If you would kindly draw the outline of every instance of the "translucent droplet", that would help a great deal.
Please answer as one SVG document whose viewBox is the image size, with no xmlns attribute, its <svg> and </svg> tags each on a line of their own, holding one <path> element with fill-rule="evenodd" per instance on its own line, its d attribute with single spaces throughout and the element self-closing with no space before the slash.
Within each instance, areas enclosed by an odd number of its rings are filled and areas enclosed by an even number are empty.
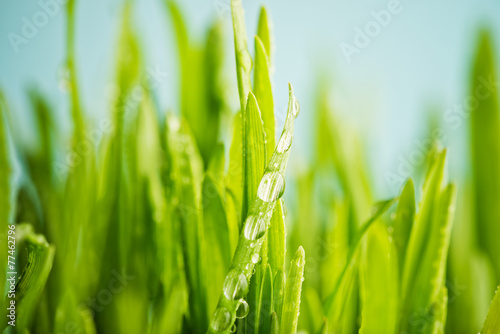
<svg viewBox="0 0 500 334">
<path fill-rule="evenodd" d="M 300 112 L 300 105 L 298 101 L 295 96 L 293 96 L 292 107 L 292 115 L 295 119 L 297 117 Z"/>
<path fill-rule="evenodd" d="M 253 254 L 251 259 L 254 264 L 256 264 L 260 262 L 261 260 L 261 258 L 258 253 L 255 253 Z"/>
<path fill-rule="evenodd" d="M 228 275 L 224 283 L 223 289 L 225 297 L 231 300 L 236 300 L 242 298 L 245 294 L 248 287 L 248 283 L 246 277 L 243 273 L 239 273 L 234 270 L 232 270 Z"/>
<path fill-rule="evenodd" d="M 211 326 L 214 330 L 219 331 L 223 331 L 227 329 L 231 324 L 231 314 L 226 308 L 222 307 L 221 308 L 217 308 L 214 314 Z"/>
<path fill-rule="evenodd" d="M 247 302 L 243 299 L 240 299 L 238 306 L 237 304 L 236 314 L 236 318 L 240 318 L 239 319 L 243 318 L 247 316 L 249 312 L 249 306 Z"/>
<path fill-rule="evenodd" d="M 270 202 L 275 201 L 283 195 L 285 188 L 285 180 L 282 174 L 276 171 L 271 172 L 267 172 L 263 177 L 259 185 L 257 192 L 257 196 L 262 200 L 266 202 Z"/>
<path fill-rule="evenodd" d="M 251 240 L 255 240 L 259 239 L 264 236 L 266 229 L 266 223 L 264 219 L 260 217 L 254 215 L 250 215 L 247 219 L 245 223 L 244 230 L 244 235 L 246 239 Z M 249 246 L 253 248 L 256 245 L 252 242 Z"/>
<path fill-rule="evenodd" d="M 231 326 L 230 333 L 235 333 L 237 328 L 236 325 L 237 324 L 234 324 Z"/>
<path fill-rule="evenodd" d="M 289 150 L 291 146 L 293 138 L 293 137 L 290 131 L 287 130 L 282 134 L 277 146 L 277 150 L 279 153 L 283 153 Z"/>
</svg>

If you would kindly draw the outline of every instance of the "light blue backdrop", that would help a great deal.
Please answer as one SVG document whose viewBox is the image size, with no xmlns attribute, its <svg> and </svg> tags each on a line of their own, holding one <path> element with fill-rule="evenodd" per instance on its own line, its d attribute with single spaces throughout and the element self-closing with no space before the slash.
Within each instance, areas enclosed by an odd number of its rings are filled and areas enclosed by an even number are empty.
<svg viewBox="0 0 500 334">
<path fill-rule="evenodd" d="M 276 42 L 275 81 L 276 107 L 282 112 L 286 105 L 288 81 L 292 82 L 302 106 L 292 159 L 298 161 L 309 154 L 308 148 L 312 131 L 312 112 L 318 76 L 328 73 L 333 84 L 332 100 L 338 111 L 353 128 L 360 133 L 366 146 L 376 183 L 381 195 L 393 192 L 383 177 L 388 172 L 397 172 L 400 162 L 415 150 L 415 140 L 425 140 L 425 127 L 429 109 L 435 109 L 440 115 L 455 104 L 462 103 L 468 92 L 467 85 L 477 32 L 480 26 L 490 27 L 496 40 L 497 52 L 500 45 L 500 0 L 476 0 L 400 1 L 397 14 L 392 14 L 390 22 L 378 31 L 372 31 L 371 43 L 352 56 L 351 63 L 345 58 L 340 45 L 345 42 L 353 45 L 357 27 L 363 29 L 374 20 L 373 11 L 378 12 L 394 5 L 391 0 L 361 1 L 339 1 L 269 0 L 264 2 L 270 10 L 274 22 Z M 4 0 L 0 6 L 0 83 L 16 116 L 16 133 L 28 141 L 34 138 L 25 116 L 28 106 L 25 91 L 31 84 L 39 87 L 58 111 L 61 126 L 68 125 L 67 96 L 58 86 L 58 71 L 64 59 L 64 15 L 61 9 L 46 21 L 26 44 L 20 44 L 17 54 L 9 40 L 9 33 L 21 34 L 24 17 L 31 21 L 41 9 L 40 2 L 24 0 L 10 1 Z M 114 55 L 122 1 L 113 0 L 107 1 L 78 1 L 77 32 L 78 73 L 82 88 L 85 109 L 96 118 L 107 113 L 106 91 L 112 79 Z M 169 76 L 157 91 L 162 109 L 177 108 L 177 73 L 176 52 L 170 23 L 163 2 L 158 0 L 141 0 L 136 3 L 135 19 L 149 65 L 167 71 Z M 207 25 L 218 15 L 229 18 L 226 8 L 229 0 L 182 1 L 181 5 L 194 36 L 201 37 Z M 464 123 L 455 130 L 445 123 L 442 127 L 448 134 L 444 144 L 451 147 L 451 162 L 457 167 L 466 157 L 466 146 L 463 139 L 467 128 Z M 261 1 L 244 0 L 248 32 L 255 32 L 258 11 Z M 232 33 L 226 21 L 230 47 Z M 232 52 L 227 60 L 234 62 Z"/>
</svg>

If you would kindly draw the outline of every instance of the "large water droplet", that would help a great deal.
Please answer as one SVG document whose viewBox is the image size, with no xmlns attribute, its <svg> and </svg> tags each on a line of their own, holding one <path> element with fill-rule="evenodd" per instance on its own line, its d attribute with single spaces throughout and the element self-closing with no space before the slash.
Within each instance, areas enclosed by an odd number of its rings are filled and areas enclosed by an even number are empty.
<svg viewBox="0 0 500 334">
<path fill-rule="evenodd" d="M 292 143 L 293 137 L 292 133 L 290 131 L 286 130 L 281 136 L 277 146 L 277 151 L 280 153 L 282 153 L 290 149 Z"/>
<path fill-rule="evenodd" d="M 261 258 L 258 253 L 255 253 L 253 254 L 251 259 L 254 264 L 257 264 L 261 259 Z"/>
<path fill-rule="evenodd" d="M 264 236 L 264 235 L 266 231 L 266 223 L 264 219 L 260 217 L 254 215 L 250 215 L 247 219 L 245 223 L 244 230 L 244 235 L 246 239 L 251 240 L 255 240 L 259 239 Z M 253 243 L 251 243 L 250 247 L 254 247 L 256 245 Z"/>
<path fill-rule="evenodd" d="M 294 96 L 293 95 L 292 106 L 292 116 L 295 118 L 299 115 L 300 111 L 300 105 L 296 97 Z"/>
<path fill-rule="evenodd" d="M 219 307 L 221 308 L 217 308 L 214 314 L 211 326 L 216 331 L 223 331 L 228 329 L 228 328 L 231 324 L 231 315 L 229 311 L 225 308 L 223 307 Z"/>
<path fill-rule="evenodd" d="M 270 202 L 275 201 L 283 195 L 285 188 L 285 180 L 282 174 L 276 171 L 267 172 L 263 177 L 259 185 L 257 192 L 257 196 L 262 200 L 266 202 Z"/>
<path fill-rule="evenodd" d="M 242 298 L 245 294 L 248 287 L 248 283 L 246 277 L 243 273 L 236 272 L 235 270 L 232 270 L 225 279 L 223 288 L 224 294 L 228 299 L 232 300 L 236 300 Z"/>
<path fill-rule="evenodd" d="M 237 304 L 236 314 L 236 318 L 243 318 L 247 316 L 249 312 L 249 306 L 247 302 L 243 299 L 240 299 L 238 306 Z"/>
</svg>

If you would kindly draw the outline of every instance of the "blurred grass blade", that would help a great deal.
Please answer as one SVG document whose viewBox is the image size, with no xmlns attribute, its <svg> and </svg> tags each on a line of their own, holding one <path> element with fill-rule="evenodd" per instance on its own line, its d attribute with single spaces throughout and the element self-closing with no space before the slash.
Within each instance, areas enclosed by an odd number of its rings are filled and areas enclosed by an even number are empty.
<svg viewBox="0 0 500 334">
<path fill-rule="evenodd" d="M 179 121 L 172 117 L 170 123 L 172 127 L 170 142 L 173 149 L 173 164 L 176 168 L 173 172 L 173 179 L 178 181 L 176 191 L 178 198 L 178 216 L 181 228 L 182 243 L 186 276 L 189 287 L 189 302 L 190 314 L 193 320 L 191 324 L 198 333 L 208 327 L 208 313 L 206 301 L 206 292 L 204 274 L 205 261 L 199 261 L 205 257 L 201 250 L 204 243 L 201 207 L 201 188 L 203 164 L 196 148 L 194 139 L 185 121 Z"/>
<path fill-rule="evenodd" d="M 303 277 L 304 277 L 305 253 L 302 247 L 299 247 L 291 263 L 286 285 L 284 296 L 281 326 L 282 333 L 295 333 L 297 330 L 297 326 L 300 308 L 300 302 Z"/>
<path fill-rule="evenodd" d="M 500 282 L 500 243 L 498 239 L 500 232 L 500 207 L 498 203 L 500 196 L 500 179 L 498 175 L 500 168 L 500 114 L 499 97 L 496 60 L 498 60 L 493 48 L 493 39 L 490 33 L 486 31 L 482 31 L 479 37 L 479 41 L 472 73 L 472 84 L 470 88 L 470 95 L 478 104 L 470 111 L 471 152 L 471 158 L 474 182 L 474 192 L 475 216 L 478 240 L 477 244 L 488 253 L 494 266 L 496 277 L 496 283 Z"/>
<path fill-rule="evenodd" d="M 273 287 L 273 309 L 276 313 L 277 319 L 281 319 L 282 315 L 283 299 L 286 285 L 286 281 L 285 274 L 283 270 L 279 269 L 274 276 Z"/>
<path fill-rule="evenodd" d="M 251 90 L 250 74 L 252 67 L 252 60 L 247 47 L 247 38 L 245 25 L 244 12 L 242 5 L 242 0 L 231 0 L 231 7 L 233 27 L 236 63 L 237 76 L 241 110 L 245 110 L 248 95 Z"/>
<path fill-rule="evenodd" d="M 490 306 L 487 317 L 482 329 L 481 334 L 493 334 L 500 333 L 500 288 L 497 288 L 494 298 Z"/>
<path fill-rule="evenodd" d="M 395 244 L 398 252 L 398 256 L 400 272 L 402 272 L 406 250 L 415 216 L 415 194 L 413 182 L 410 178 L 406 184 L 402 192 L 399 202 L 394 223 L 394 234 Z"/>
<path fill-rule="evenodd" d="M 257 35 L 260 40 L 261 41 L 268 59 L 269 68 L 272 68 L 272 58 L 274 50 L 273 34 L 272 23 L 267 10 L 265 6 L 262 6 L 260 11 L 259 16 L 257 31 Z"/>
<path fill-rule="evenodd" d="M 398 321 L 399 281 L 398 265 L 395 245 L 391 241 L 385 225 L 379 222 L 373 225 L 371 229 L 367 232 L 366 241 L 363 247 L 360 269 L 360 275 L 362 306 L 361 316 L 362 316 L 360 334 L 395 333 Z"/>
<path fill-rule="evenodd" d="M 334 288 L 332 292 L 326 299 L 324 308 L 326 314 L 328 318 L 333 310 L 332 307 L 338 291 L 350 266 L 358 247 L 361 240 L 374 222 L 393 205 L 396 199 L 391 199 L 382 202 L 378 204 L 375 212 L 369 220 L 363 224 L 353 239 L 346 257 L 346 263 L 342 271 L 337 280 Z"/>
<path fill-rule="evenodd" d="M 273 334 L 279 334 L 280 332 L 280 326 L 279 319 L 276 313 L 276 312 L 273 311 L 271 315 L 271 328 L 270 333 Z"/>
</svg>

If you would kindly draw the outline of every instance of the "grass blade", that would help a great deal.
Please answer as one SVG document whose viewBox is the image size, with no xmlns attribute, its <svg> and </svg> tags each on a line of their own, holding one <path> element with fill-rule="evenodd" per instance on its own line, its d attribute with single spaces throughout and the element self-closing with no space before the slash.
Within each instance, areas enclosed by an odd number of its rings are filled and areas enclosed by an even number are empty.
<svg viewBox="0 0 500 334">
<path fill-rule="evenodd" d="M 302 247 L 299 247 L 291 263 L 285 290 L 284 297 L 281 325 L 281 329 L 282 333 L 295 333 L 297 329 L 298 320 L 300 308 L 300 300 L 305 262 L 305 253 Z"/>
<path fill-rule="evenodd" d="M 481 334 L 495 334 L 500 332 L 500 288 L 497 288 L 495 295 L 488 312 L 488 315 L 482 329 Z"/>
<path fill-rule="evenodd" d="M 251 90 L 250 74 L 252 67 L 252 60 L 247 47 L 247 39 L 244 16 L 244 12 L 242 4 L 242 0 L 231 0 L 231 8 L 233 25 L 235 50 L 237 73 L 238 86 L 241 110 L 245 110 L 248 95 Z"/>
<path fill-rule="evenodd" d="M 373 225 L 367 234 L 361 258 L 360 273 L 361 296 L 362 302 L 362 317 L 360 334 L 378 333 L 395 333 L 397 326 L 398 319 L 399 285 L 399 278 L 397 257 L 395 245 L 390 239 L 385 225 L 379 222 Z"/>
<path fill-rule="evenodd" d="M 250 208 L 232 261 L 230 270 L 224 282 L 223 290 L 216 310 L 213 315 L 208 333 L 229 333 L 235 321 L 236 315 L 236 309 L 240 303 L 240 299 L 248 293 L 248 286 L 257 259 L 276 204 L 283 194 L 284 190 L 284 174 L 290 152 L 294 120 L 299 111 L 297 102 L 290 84 L 289 89 L 289 100 L 287 117 L 278 147 L 273 154 L 263 176 L 256 193 L 257 194 Z"/>
</svg>

